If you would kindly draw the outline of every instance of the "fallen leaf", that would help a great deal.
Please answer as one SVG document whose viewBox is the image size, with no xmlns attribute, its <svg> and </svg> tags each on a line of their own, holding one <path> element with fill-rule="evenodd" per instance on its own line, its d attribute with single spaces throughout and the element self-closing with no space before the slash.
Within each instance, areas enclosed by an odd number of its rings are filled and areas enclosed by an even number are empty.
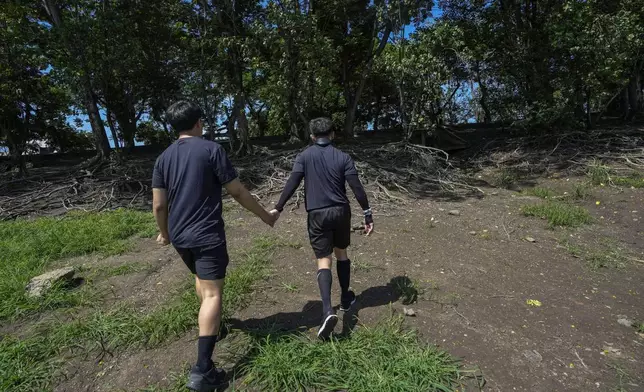
<svg viewBox="0 0 644 392">
<path fill-rule="evenodd" d="M 536 307 L 541 307 L 542 305 L 542 304 L 539 300 L 529 299 L 526 301 L 527 305 L 528 305 Z"/>
</svg>

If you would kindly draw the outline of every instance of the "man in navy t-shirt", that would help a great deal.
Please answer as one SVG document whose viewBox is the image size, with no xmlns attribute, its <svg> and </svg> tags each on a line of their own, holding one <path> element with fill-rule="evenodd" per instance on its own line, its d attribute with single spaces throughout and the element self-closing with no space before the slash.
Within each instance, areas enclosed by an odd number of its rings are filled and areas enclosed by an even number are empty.
<svg viewBox="0 0 644 392">
<path fill-rule="evenodd" d="M 225 376 L 224 370 L 213 367 L 212 357 L 220 325 L 224 280 L 229 259 L 226 244 L 226 237 L 222 215 L 222 187 L 239 203 L 262 219 L 266 224 L 273 226 L 279 214 L 267 212 L 241 183 L 223 147 L 216 143 L 202 139 L 202 111 L 196 104 L 180 100 L 169 107 L 165 118 L 179 134 L 179 139 L 164 151 L 155 162 L 152 182 L 153 194 L 153 212 L 160 231 L 157 241 L 164 245 L 172 243 L 187 266 L 196 277 L 196 291 L 201 303 L 198 322 L 199 326 L 198 359 L 189 376 L 188 388 L 197 391 L 213 391 L 224 383 Z"/>
<path fill-rule="evenodd" d="M 327 118 L 317 118 L 310 122 L 309 127 L 314 144 L 297 156 L 289 179 L 273 212 L 281 213 L 286 203 L 293 195 L 303 179 L 305 187 L 305 206 L 308 213 L 308 231 L 311 244 L 318 262 L 317 278 L 323 304 L 323 313 L 322 322 L 317 334 L 320 338 L 327 339 L 331 334 L 337 322 L 337 317 L 331 305 L 330 294 L 332 282 L 331 266 L 333 252 L 337 259 L 337 274 L 342 293 L 340 310 L 348 311 L 356 300 L 355 294 L 349 289 L 350 279 L 350 261 L 346 250 L 350 244 L 351 224 L 351 213 L 345 183 L 349 184 L 364 213 L 366 234 L 373 232 L 373 217 L 366 194 L 358 176 L 353 159 L 347 154 L 335 148 L 331 143 L 334 135 L 332 121 Z"/>
</svg>

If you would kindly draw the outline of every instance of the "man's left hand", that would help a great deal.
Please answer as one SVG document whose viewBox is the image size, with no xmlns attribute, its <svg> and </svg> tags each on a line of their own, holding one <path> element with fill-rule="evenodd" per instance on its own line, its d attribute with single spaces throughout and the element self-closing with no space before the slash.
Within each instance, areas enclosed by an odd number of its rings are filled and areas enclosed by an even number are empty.
<svg viewBox="0 0 644 392">
<path fill-rule="evenodd" d="M 164 235 L 160 233 L 157 238 L 157 240 L 156 240 L 159 245 L 165 246 L 169 244 L 171 244 L 170 243 L 169 239 L 163 236 Z"/>
</svg>

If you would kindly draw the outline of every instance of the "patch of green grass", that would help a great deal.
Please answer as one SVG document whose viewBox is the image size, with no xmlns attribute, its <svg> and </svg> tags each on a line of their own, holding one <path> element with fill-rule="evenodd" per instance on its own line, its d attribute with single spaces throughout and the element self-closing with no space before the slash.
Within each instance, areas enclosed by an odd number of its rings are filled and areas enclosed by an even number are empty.
<svg viewBox="0 0 644 392">
<path fill-rule="evenodd" d="M 592 270 L 596 270 L 600 268 L 624 268 L 627 260 L 623 249 L 619 247 L 616 243 L 608 241 L 603 241 L 601 249 L 596 249 L 588 253 L 585 258 Z"/>
<path fill-rule="evenodd" d="M 538 197 L 543 199 L 547 199 L 556 196 L 556 192 L 551 189 L 543 187 L 537 187 L 533 188 L 530 188 L 523 191 L 523 192 L 527 195 Z"/>
<path fill-rule="evenodd" d="M 644 322 L 640 322 L 635 324 L 635 327 L 638 333 L 640 333 L 644 334 Z"/>
<path fill-rule="evenodd" d="M 644 177 L 639 173 L 633 173 L 629 176 L 617 177 L 613 177 L 612 180 L 613 184 L 620 186 L 630 187 L 635 188 L 644 188 Z"/>
<path fill-rule="evenodd" d="M 8 336 L 0 341 L 0 391 L 43 391 L 58 374 L 62 360 L 59 356 L 69 348 L 80 347 L 83 351 L 112 350 L 124 349 L 130 347 L 153 347 L 190 330 L 197 325 L 198 303 L 194 290 L 192 280 L 179 290 L 173 300 L 149 313 L 142 313 L 126 305 L 108 311 L 98 310 L 86 317 L 67 323 L 60 322 L 39 327 L 33 335 L 21 340 Z M 226 279 L 223 315 L 224 319 L 230 317 L 234 311 L 246 305 L 255 282 L 265 277 L 272 254 L 282 242 L 269 237 L 261 237 L 253 242 L 253 245 L 242 253 L 238 266 L 230 271 Z"/>
<path fill-rule="evenodd" d="M 641 173 L 633 172 L 626 176 L 619 176 L 609 167 L 596 162 L 589 167 L 587 174 L 590 179 L 590 182 L 594 185 L 605 185 L 612 184 L 612 185 L 638 188 L 644 188 L 644 177 Z"/>
<path fill-rule="evenodd" d="M 562 202 L 554 202 L 550 201 L 544 203 L 533 205 L 527 205 L 522 208 L 523 213 L 527 216 L 533 216 L 546 219 L 551 227 L 563 226 L 576 227 L 590 223 L 592 220 L 590 213 L 585 208 Z"/>
<path fill-rule="evenodd" d="M 561 246 L 565 248 L 568 253 L 575 257 L 581 257 L 582 253 L 583 253 L 583 249 L 577 245 L 573 244 L 569 239 L 565 238 L 563 239 L 558 241 Z"/>
<path fill-rule="evenodd" d="M 0 320 L 14 318 L 49 308 L 72 306 L 79 304 L 78 292 L 69 292 L 62 290 L 54 290 L 43 300 L 31 300 L 26 297 L 24 287 L 31 278 L 47 271 L 52 262 L 66 257 L 77 256 L 96 252 L 106 255 L 120 254 L 130 247 L 129 238 L 133 236 L 152 236 L 155 231 L 155 224 L 151 213 L 128 210 L 118 210 L 104 213 L 73 213 L 61 218 L 42 218 L 35 220 L 19 220 L 7 222 L 0 222 L 0 252 L 3 260 L 0 264 Z"/>
<path fill-rule="evenodd" d="M 584 259 L 592 270 L 597 270 L 601 268 L 623 268 L 627 261 L 624 250 L 615 242 L 606 240 L 601 242 L 598 246 L 591 249 L 585 248 L 579 245 L 573 244 L 569 239 L 565 238 L 558 241 L 561 246 L 570 254 L 575 257 Z"/>
<path fill-rule="evenodd" d="M 509 168 L 501 168 L 495 176 L 493 180 L 495 186 L 507 189 L 515 185 L 519 180 L 519 176 L 516 171 Z"/>
<path fill-rule="evenodd" d="M 351 263 L 352 269 L 355 271 L 365 271 L 367 272 L 377 268 L 380 268 L 375 265 L 374 264 L 356 257 Z"/>
<path fill-rule="evenodd" d="M 296 292 L 299 290 L 297 286 L 296 285 L 283 282 L 281 285 L 281 287 L 285 290 L 289 292 Z"/>
<path fill-rule="evenodd" d="M 400 298 L 403 304 L 408 305 L 417 302 L 419 295 L 423 295 L 424 291 L 420 286 L 418 282 L 412 280 L 405 276 L 397 277 L 392 279 L 391 283 L 396 293 Z"/>
<path fill-rule="evenodd" d="M 256 390 L 269 391 L 337 391 L 368 392 L 377 391 L 404 392 L 453 391 L 459 378 L 460 363 L 446 352 L 420 342 L 415 332 L 403 330 L 401 318 L 394 318 L 373 327 L 360 327 L 349 338 L 323 343 L 304 335 L 268 336 L 257 340 L 250 360 L 242 370 L 247 375 L 243 382 Z"/>
<path fill-rule="evenodd" d="M 589 185 L 586 183 L 579 183 L 575 185 L 572 195 L 574 199 L 580 200 L 584 200 L 590 197 L 591 194 Z"/>
<path fill-rule="evenodd" d="M 605 184 L 609 183 L 610 179 L 611 170 L 609 167 L 597 162 L 593 162 L 589 167 L 587 173 L 588 178 L 589 176 L 590 182 L 594 185 L 598 185 Z"/>
</svg>

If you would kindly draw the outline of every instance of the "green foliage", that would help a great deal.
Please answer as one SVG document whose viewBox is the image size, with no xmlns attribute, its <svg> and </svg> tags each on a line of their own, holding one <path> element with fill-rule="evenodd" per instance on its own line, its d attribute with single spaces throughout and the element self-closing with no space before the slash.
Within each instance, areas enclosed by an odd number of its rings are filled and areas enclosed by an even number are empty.
<svg viewBox="0 0 644 392">
<path fill-rule="evenodd" d="M 300 335 L 270 336 L 257 338 L 254 344 L 253 356 L 243 370 L 247 375 L 244 381 L 248 385 L 259 390 L 274 391 L 293 391 L 316 390 L 330 391 L 345 390 L 360 392 L 375 391 L 453 391 L 459 376 L 459 363 L 445 352 L 419 342 L 416 332 L 403 330 L 401 320 L 395 318 L 371 327 L 360 327 L 348 338 L 322 344 L 308 336 Z"/>
<path fill-rule="evenodd" d="M 78 304 L 82 299 L 79 291 L 54 290 L 43 300 L 29 300 L 25 295 L 24 287 L 31 278 L 45 272 L 53 262 L 62 258 L 97 252 L 104 255 L 117 254 L 129 249 L 129 238 L 134 235 L 151 236 L 156 232 L 151 213 L 128 210 L 119 210 L 106 213 L 72 213 L 63 218 L 42 218 L 35 220 L 19 220 L 7 222 L 0 222 L 0 253 L 4 262 L 0 263 L 0 295 L 3 299 L 0 305 L 0 319 L 13 318 L 45 309 Z"/>
<path fill-rule="evenodd" d="M 0 46 L 0 92 L 2 96 L 2 141 L 18 157 L 35 135 L 65 149 L 72 131 L 65 123 L 71 108 L 87 108 L 87 97 L 95 97 L 112 131 L 129 146 L 137 138 L 147 143 L 165 145 L 171 136 L 163 117 L 165 109 L 180 96 L 196 101 L 204 108 L 204 118 L 211 131 L 227 120 L 232 137 L 244 141 L 252 136 L 281 135 L 306 141 L 306 123 L 313 117 L 328 115 L 345 134 L 373 123 L 374 128 L 393 128 L 410 138 L 414 129 L 428 129 L 434 142 L 441 125 L 474 120 L 481 122 L 509 121 L 520 125 L 591 126 L 601 113 L 630 119 L 642 111 L 643 101 L 637 85 L 644 72 L 639 54 L 644 50 L 644 11 L 639 0 L 625 0 L 617 2 L 572 0 L 531 3 L 469 0 L 419 1 L 356 1 L 295 2 L 246 0 L 209 2 L 158 0 L 96 2 L 92 0 L 57 3 L 62 23 L 54 25 L 42 2 L 9 2 L 0 11 L 0 38 L 9 45 Z M 432 7 L 439 5 L 443 15 L 430 20 Z M 417 27 L 411 35 L 405 34 L 410 23 Z"/>
<path fill-rule="evenodd" d="M 589 213 L 585 208 L 562 202 L 557 202 L 550 201 L 540 204 L 523 206 L 522 211 L 527 216 L 533 216 L 546 219 L 551 227 L 565 226 L 576 227 L 590 223 L 592 219 Z"/>
</svg>

